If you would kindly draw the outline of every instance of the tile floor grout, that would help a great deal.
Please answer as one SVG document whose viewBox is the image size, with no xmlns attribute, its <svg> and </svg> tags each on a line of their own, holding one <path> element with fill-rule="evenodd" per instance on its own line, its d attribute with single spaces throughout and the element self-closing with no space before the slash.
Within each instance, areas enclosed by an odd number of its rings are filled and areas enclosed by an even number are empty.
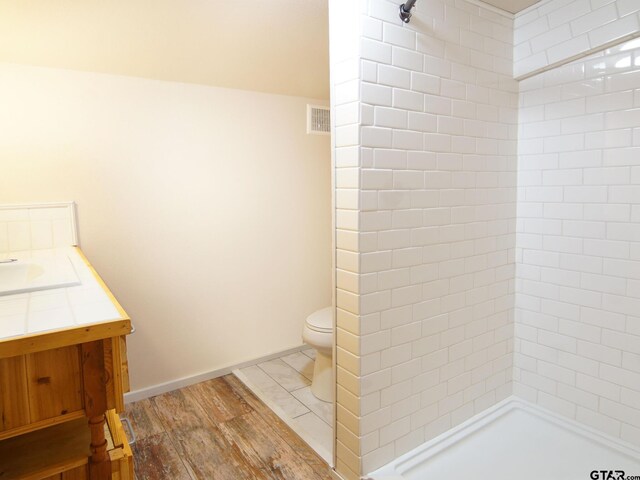
<svg viewBox="0 0 640 480">
<path fill-rule="evenodd" d="M 331 403 L 321 401 L 312 396 L 310 389 L 312 377 L 314 357 L 314 352 L 311 348 L 291 354 L 287 354 L 271 360 L 240 369 L 241 373 L 254 385 L 246 384 L 251 390 L 252 386 L 256 389 L 255 393 L 276 406 L 275 413 L 308 433 L 312 440 L 330 453 L 333 445 L 333 432 L 332 419 L 326 416 L 333 416 L 333 407 Z M 300 354 L 308 358 L 307 362 L 303 363 Z M 300 412 L 298 405 L 305 410 Z M 321 414 L 323 408 L 328 410 Z M 298 363 L 296 364 L 296 354 Z"/>
<path fill-rule="evenodd" d="M 291 394 L 295 397 L 294 392 L 298 392 L 310 386 L 310 384 L 303 387 L 288 391 Z M 260 369 L 277 383 L 277 379 L 272 376 L 266 371 L 257 364 Z M 331 424 L 324 419 L 324 418 L 319 416 L 320 419 L 329 426 L 331 427 Z M 291 417 L 295 419 L 303 415 L 310 413 L 308 412 Z M 305 404 L 301 401 L 302 404 L 310 410 L 310 412 L 315 414 L 310 408 L 309 406 Z M 300 372 L 306 378 L 311 382 L 312 379 L 310 379 Z M 290 368 L 296 369 L 293 367 Z"/>
</svg>

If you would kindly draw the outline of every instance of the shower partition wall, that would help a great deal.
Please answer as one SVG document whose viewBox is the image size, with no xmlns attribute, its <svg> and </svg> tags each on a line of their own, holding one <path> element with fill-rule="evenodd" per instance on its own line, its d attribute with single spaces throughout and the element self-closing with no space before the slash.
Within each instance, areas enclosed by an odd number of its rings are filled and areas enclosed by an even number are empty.
<svg viewBox="0 0 640 480">
<path fill-rule="evenodd" d="M 395 1 L 375 0 L 351 2 L 357 14 L 344 19 L 344 1 L 330 3 L 330 8 L 348 30 L 339 31 L 331 15 L 330 32 L 332 43 L 359 25 L 357 36 L 341 40 L 342 48 L 356 50 L 357 61 L 345 69 L 331 58 L 333 72 L 349 72 L 347 80 L 334 85 L 337 204 L 337 470 L 345 478 L 357 478 L 511 395 L 515 260 L 517 84 L 512 77 L 512 18 L 493 8 L 453 0 L 418 1 L 409 25 L 402 25 Z"/>
<path fill-rule="evenodd" d="M 514 394 L 638 445 L 640 329 L 638 231 L 640 119 L 640 81 L 636 73 L 640 62 L 629 44 L 575 64 L 524 80 L 518 110 L 518 84 L 512 76 L 526 77 L 640 34 L 640 3 L 633 1 L 544 0 L 514 17 L 475 0 L 422 0 L 416 4 L 409 25 L 398 19 L 398 3 L 385 0 L 329 0 L 336 198 L 336 374 L 336 473 L 347 479 L 358 478 Z"/>
</svg>

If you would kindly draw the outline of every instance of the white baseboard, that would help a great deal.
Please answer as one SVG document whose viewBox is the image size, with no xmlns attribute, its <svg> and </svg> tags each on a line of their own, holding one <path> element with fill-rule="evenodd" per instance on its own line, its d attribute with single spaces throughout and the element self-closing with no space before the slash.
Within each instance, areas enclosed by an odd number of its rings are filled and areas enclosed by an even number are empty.
<svg viewBox="0 0 640 480">
<path fill-rule="evenodd" d="M 243 368 L 299 351 L 309 347 L 306 344 L 288 349 L 250 360 L 211 371 L 202 373 L 187 377 L 185 377 L 160 384 L 129 392 L 125 396 L 125 403 L 130 403 L 148 398 L 164 393 L 188 386 L 232 373 L 233 370 Z"/>
</svg>

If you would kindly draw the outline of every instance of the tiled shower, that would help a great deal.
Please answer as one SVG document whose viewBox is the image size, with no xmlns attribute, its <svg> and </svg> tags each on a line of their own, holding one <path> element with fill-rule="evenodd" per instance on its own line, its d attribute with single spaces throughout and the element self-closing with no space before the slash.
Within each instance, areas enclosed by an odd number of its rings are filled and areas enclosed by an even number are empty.
<svg viewBox="0 0 640 480">
<path fill-rule="evenodd" d="M 640 267 L 640 85 L 640 39 L 631 41 L 520 82 L 519 209 L 518 213 L 515 369 L 515 394 L 626 441 L 640 445 Z"/>
<path fill-rule="evenodd" d="M 513 16 L 472 0 L 420 0 L 409 26 L 398 20 L 398 3 L 384 0 L 330 1 L 332 94 L 335 128 L 337 311 L 337 418 L 336 471 L 347 480 L 368 473 L 513 394 L 630 443 L 640 446 L 640 53 L 640 3 L 634 0 L 545 0 Z"/>
</svg>

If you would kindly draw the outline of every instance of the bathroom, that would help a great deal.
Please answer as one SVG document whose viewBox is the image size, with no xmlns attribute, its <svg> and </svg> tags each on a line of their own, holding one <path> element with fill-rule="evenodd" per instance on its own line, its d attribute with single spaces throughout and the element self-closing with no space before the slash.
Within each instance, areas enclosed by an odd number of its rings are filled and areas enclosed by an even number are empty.
<svg viewBox="0 0 640 480">
<path fill-rule="evenodd" d="M 400 20 L 400 2 L 381 0 L 275 2 L 228 6 L 214 2 L 163 2 L 153 9 L 143 3 L 85 5 L 0 3 L 0 205 L 75 201 L 81 248 L 132 319 L 136 331 L 126 339 L 132 391 L 124 397 L 128 405 L 159 402 L 172 392 L 259 368 L 282 357 L 313 360 L 313 351 L 302 342 L 305 318 L 329 305 L 335 306 L 335 401 L 327 409 L 332 445 L 321 454 L 334 478 L 423 478 L 427 475 L 510 477 L 583 478 L 607 468 L 640 476 L 640 43 L 640 3 L 636 0 L 418 0 Z M 544 422 L 519 424 L 512 443 L 527 454 L 489 474 L 484 470 L 496 457 L 475 458 L 461 453 L 474 425 L 514 418 Z M 617 454 L 588 462 L 544 464 L 553 455 L 521 443 L 518 430 L 560 439 L 579 452 L 585 437 Z M 306 105 L 331 106 L 332 135 L 309 135 L 306 131 Z M 309 362 L 300 365 L 299 389 L 311 388 Z M 445 442 L 450 456 L 432 453 Z M 318 446 L 286 421 L 312 448 Z"/>
</svg>

